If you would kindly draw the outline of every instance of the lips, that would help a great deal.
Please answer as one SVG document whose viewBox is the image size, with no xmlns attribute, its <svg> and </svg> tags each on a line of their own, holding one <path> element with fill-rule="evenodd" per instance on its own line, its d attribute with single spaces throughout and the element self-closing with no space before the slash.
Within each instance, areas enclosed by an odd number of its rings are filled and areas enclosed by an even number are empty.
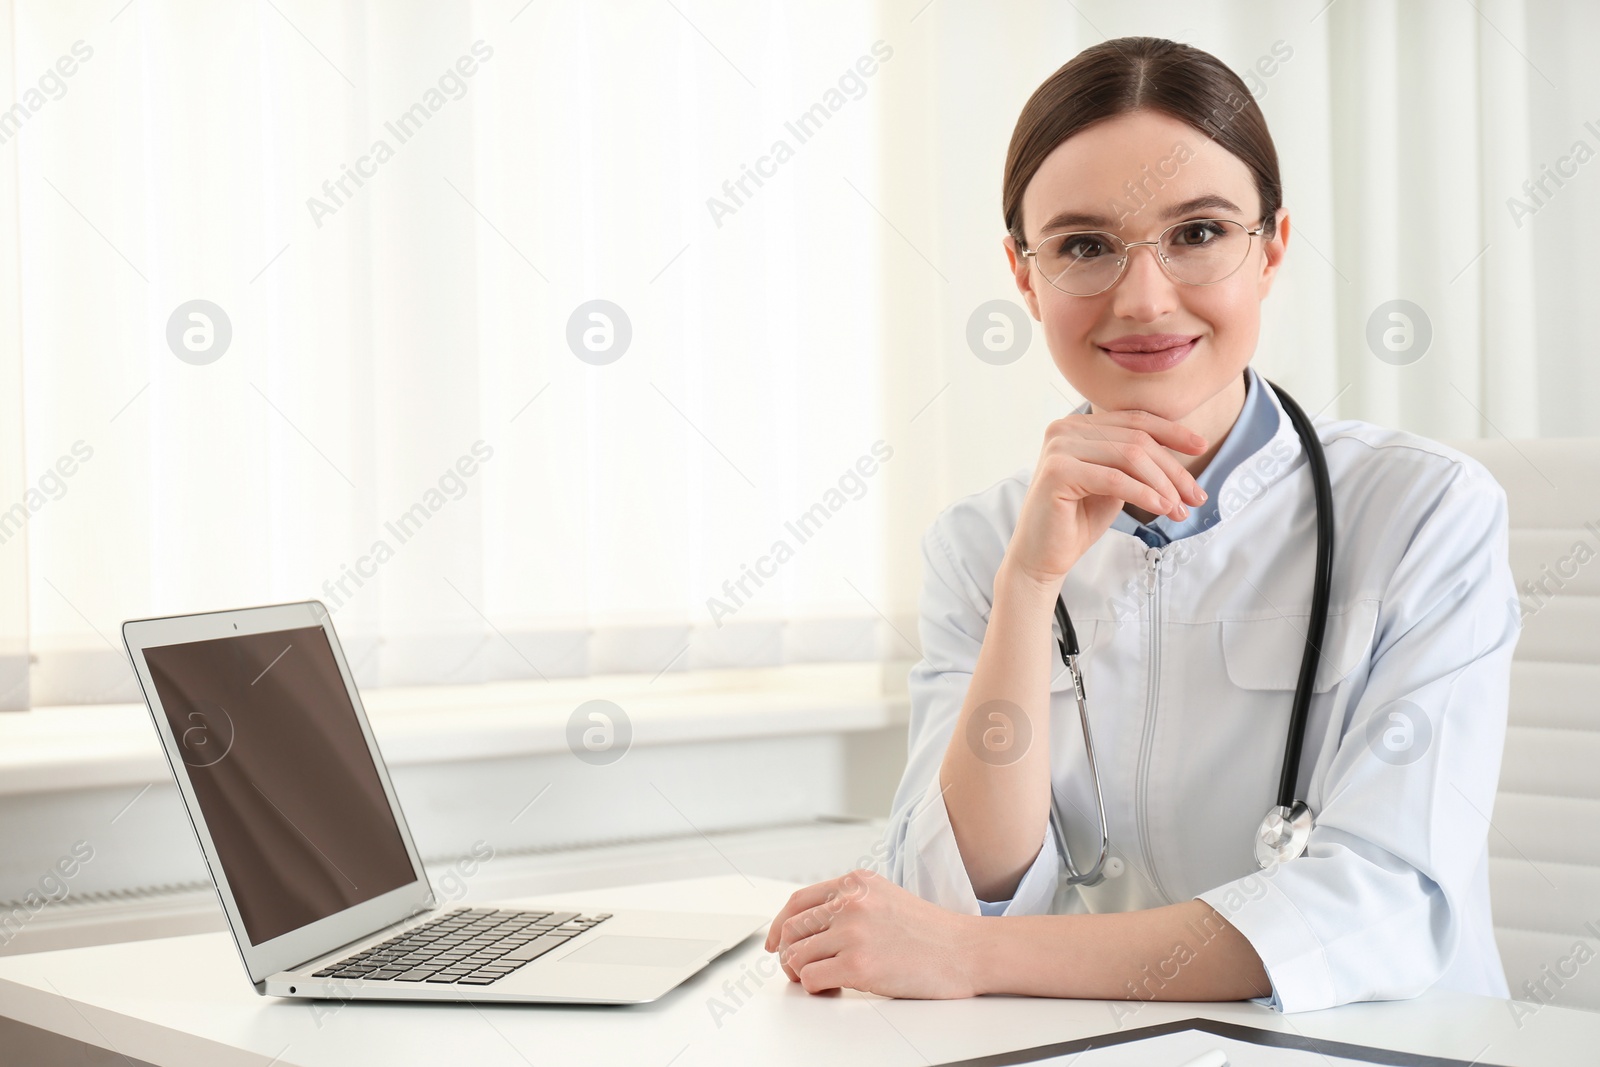
<svg viewBox="0 0 1600 1067">
<path fill-rule="evenodd" d="M 1192 353 L 1200 338 L 1194 335 L 1150 334 L 1146 335 L 1130 335 L 1112 340 L 1098 346 L 1111 360 L 1124 369 L 1140 373 L 1151 373 L 1167 370 L 1181 363 Z"/>
<path fill-rule="evenodd" d="M 1197 335 L 1157 334 L 1126 335 L 1126 336 L 1102 343 L 1100 347 L 1112 352 L 1152 353 L 1181 346 L 1195 339 Z"/>
</svg>

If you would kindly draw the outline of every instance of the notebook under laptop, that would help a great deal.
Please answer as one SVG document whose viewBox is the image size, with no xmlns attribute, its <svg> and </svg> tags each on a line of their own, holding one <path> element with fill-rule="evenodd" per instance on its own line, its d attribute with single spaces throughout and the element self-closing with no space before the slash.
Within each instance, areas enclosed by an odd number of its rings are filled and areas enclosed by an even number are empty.
<svg viewBox="0 0 1600 1067">
<path fill-rule="evenodd" d="M 506 1001 L 626 1004 L 655 1000 L 767 923 L 762 916 L 660 912 L 608 912 L 517 906 L 440 907 L 434 898 L 328 613 L 318 601 L 125 622 L 122 636 L 250 980 L 260 994 L 303 998 Z"/>
</svg>

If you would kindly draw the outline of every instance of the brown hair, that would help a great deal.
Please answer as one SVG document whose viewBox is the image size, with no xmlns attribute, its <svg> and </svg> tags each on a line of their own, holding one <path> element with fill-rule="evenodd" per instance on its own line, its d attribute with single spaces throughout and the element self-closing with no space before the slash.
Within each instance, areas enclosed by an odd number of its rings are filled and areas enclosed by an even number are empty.
<svg viewBox="0 0 1600 1067">
<path fill-rule="evenodd" d="M 1253 174 L 1269 239 L 1275 233 L 1275 215 L 1283 199 L 1276 152 L 1263 115 L 1247 86 L 1234 71 L 1206 51 L 1158 37 L 1123 37 L 1087 48 L 1053 73 L 1030 97 L 1019 116 L 1006 156 L 1002 197 L 1005 226 L 1020 245 L 1026 247 L 1021 218 L 1022 194 L 1046 157 L 1066 139 L 1094 123 L 1137 110 L 1157 111 L 1193 126 L 1241 160 Z"/>
</svg>

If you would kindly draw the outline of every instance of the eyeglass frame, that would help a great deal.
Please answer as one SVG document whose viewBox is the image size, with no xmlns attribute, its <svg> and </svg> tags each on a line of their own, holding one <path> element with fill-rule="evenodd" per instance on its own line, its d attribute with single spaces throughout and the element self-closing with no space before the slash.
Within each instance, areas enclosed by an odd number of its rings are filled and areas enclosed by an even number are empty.
<svg viewBox="0 0 1600 1067">
<path fill-rule="evenodd" d="M 1112 289 L 1122 278 L 1131 259 L 1131 249 L 1142 246 L 1153 246 L 1158 264 L 1166 274 L 1175 281 L 1183 284 L 1202 286 L 1221 283 L 1231 277 L 1248 258 L 1248 249 L 1239 264 L 1222 277 L 1210 282 L 1190 282 L 1174 274 L 1161 251 L 1161 240 L 1170 232 L 1180 226 L 1206 222 L 1219 222 L 1241 226 L 1248 238 L 1264 236 L 1266 215 L 1262 215 L 1254 229 L 1245 227 L 1236 220 L 1221 218 L 1193 218 L 1175 222 L 1162 230 L 1153 241 L 1125 242 L 1118 234 L 1101 230 L 1077 230 L 1051 234 L 1041 239 L 1040 245 L 1055 238 L 1089 234 L 1109 237 L 1121 244 L 1124 250 L 1116 276 L 1103 288 L 1095 292 L 1083 294 L 1069 292 L 1056 286 L 1054 281 L 1046 276 L 1047 283 L 1065 295 L 1087 297 L 1100 295 Z M 1031 249 L 1019 248 L 1019 254 L 1037 264 L 1038 247 Z"/>
</svg>

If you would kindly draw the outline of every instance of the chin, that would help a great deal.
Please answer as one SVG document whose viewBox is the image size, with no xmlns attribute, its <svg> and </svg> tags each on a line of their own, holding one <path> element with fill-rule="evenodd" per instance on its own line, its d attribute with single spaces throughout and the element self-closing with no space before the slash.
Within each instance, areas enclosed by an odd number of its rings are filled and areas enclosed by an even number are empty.
<svg viewBox="0 0 1600 1067">
<path fill-rule="evenodd" d="M 1097 410 L 1143 410 L 1175 422 L 1189 417 L 1224 390 L 1243 372 L 1249 361 L 1236 361 L 1213 348 L 1209 338 L 1177 366 L 1157 371 L 1136 371 L 1121 367 L 1095 345 L 1085 342 L 1086 353 L 1077 360 L 1072 374 L 1062 373 Z"/>
<path fill-rule="evenodd" d="M 1178 421 L 1188 416 L 1213 392 L 1190 376 L 1179 376 L 1175 373 L 1184 369 L 1180 367 L 1158 374 L 1137 374 L 1126 372 L 1107 374 L 1099 367 L 1100 373 L 1069 379 L 1083 396 L 1090 401 L 1095 411 L 1143 410 L 1172 421 Z"/>
</svg>

